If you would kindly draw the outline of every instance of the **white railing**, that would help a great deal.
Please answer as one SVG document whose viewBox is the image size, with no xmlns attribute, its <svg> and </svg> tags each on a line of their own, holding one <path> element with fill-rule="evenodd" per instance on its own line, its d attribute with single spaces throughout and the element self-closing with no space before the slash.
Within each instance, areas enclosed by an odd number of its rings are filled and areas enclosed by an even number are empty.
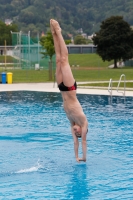
<svg viewBox="0 0 133 200">
<path fill-rule="evenodd" d="M 124 94 L 122 95 L 125 96 L 126 86 L 126 78 L 125 74 L 122 74 L 120 77 L 117 88 L 117 92 L 120 93 Z M 124 91 L 119 91 L 119 87 L 121 82 L 122 77 L 124 77 Z"/>
<path fill-rule="evenodd" d="M 110 79 L 108 89 L 109 94 L 110 92 L 110 96 L 112 96 L 112 79 Z"/>
</svg>

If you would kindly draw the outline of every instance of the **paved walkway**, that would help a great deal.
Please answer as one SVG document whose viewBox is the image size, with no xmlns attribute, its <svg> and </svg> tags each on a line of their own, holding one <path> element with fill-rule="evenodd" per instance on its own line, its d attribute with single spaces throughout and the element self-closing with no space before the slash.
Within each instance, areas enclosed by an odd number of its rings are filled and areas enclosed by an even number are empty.
<svg viewBox="0 0 133 200">
<path fill-rule="evenodd" d="M 16 84 L 12 83 L 14 84 L 0 84 L 0 92 L 5 91 L 34 91 L 51 92 L 59 92 L 59 89 L 57 88 L 57 84 L 54 85 L 53 83 L 24 83 Z M 86 88 L 78 88 L 77 91 L 77 93 L 82 94 L 89 94 L 106 95 L 110 95 L 107 89 L 96 89 L 92 88 L 94 89 Z M 119 93 L 115 90 L 113 90 L 112 93 L 112 95 L 117 96 L 123 96 L 123 94 L 121 93 Z M 126 91 L 126 96 L 133 96 L 133 91 Z M 82 82 L 78 82 L 78 84 L 80 83 Z"/>
</svg>

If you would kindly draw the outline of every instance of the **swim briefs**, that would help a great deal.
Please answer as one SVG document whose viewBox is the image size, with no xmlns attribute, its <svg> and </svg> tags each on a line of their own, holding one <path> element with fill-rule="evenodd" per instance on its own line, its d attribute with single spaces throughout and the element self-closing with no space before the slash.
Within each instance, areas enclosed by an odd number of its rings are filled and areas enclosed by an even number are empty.
<svg viewBox="0 0 133 200">
<path fill-rule="evenodd" d="M 74 84 L 74 85 L 70 87 L 65 86 L 63 82 L 58 85 L 59 90 L 62 91 L 70 91 L 78 89 L 77 88 L 76 80 Z"/>
</svg>

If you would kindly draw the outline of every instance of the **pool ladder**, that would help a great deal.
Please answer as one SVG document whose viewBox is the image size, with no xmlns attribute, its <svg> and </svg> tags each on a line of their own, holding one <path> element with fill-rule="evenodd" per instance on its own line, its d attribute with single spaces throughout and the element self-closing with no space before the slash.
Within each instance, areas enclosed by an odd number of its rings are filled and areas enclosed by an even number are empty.
<svg viewBox="0 0 133 200">
<path fill-rule="evenodd" d="M 108 91 L 110 94 L 111 97 L 112 95 L 112 77 L 109 82 Z"/>
<path fill-rule="evenodd" d="M 117 89 L 116 89 L 118 93 L 122 93 L 123 95 L 124 96 L 125 96 L 126 86 L 126 78 L 125 74 L 122 74 L 120 77 L 118 84 Z M 119 91 L 119 87 L 123 76 L 124 78 L 124 91 Z M 110 79 L 108 89 L 109 94 L 110 92 L 110 96 L 112 96 L 112 79 Z"/>
</svg>

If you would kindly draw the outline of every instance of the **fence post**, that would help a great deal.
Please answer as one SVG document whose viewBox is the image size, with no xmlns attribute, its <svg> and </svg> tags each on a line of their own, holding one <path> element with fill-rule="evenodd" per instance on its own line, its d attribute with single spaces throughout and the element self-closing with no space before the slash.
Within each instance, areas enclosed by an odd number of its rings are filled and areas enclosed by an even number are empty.
<svg viewBox="0 0 133 200">
<path fill-rule="evenodd" d="M 52 60 L 50 60 L 49 63 L 49 79 L 51 82 L 52 78 Z"/>
</svg>

